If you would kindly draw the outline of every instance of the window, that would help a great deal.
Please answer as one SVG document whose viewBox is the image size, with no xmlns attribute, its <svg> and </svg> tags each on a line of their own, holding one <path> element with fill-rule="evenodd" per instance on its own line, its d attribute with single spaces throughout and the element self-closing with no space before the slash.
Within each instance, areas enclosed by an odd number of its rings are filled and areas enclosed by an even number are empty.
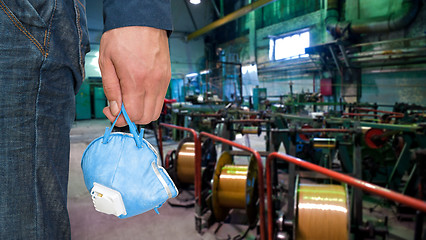
<svg viewBox="0 0 426 240">
<path fill-rule="evenodd" d="M 270 38 L 269 54 L 269 58 L 271 61 L 285 59 L 295 59 L 308 56 L 308 54 L 305 54 L 305 48 L 309 47 L 309 37 L 310 39 L 309 31 L 302 31 L 304 32 L 299 32 L 295 34 L 283 36 L 283 37 L 275 37 Z"/>
</svg>

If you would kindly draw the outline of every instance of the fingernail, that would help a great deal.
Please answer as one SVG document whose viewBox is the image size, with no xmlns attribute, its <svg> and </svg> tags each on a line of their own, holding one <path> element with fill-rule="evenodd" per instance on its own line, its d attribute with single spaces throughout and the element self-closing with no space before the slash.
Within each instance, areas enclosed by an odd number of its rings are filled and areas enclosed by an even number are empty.
<svg viewBox="0 0 426 240">
<path fill-rule="evenodd" d="M 113 115 L 113 116 L 117 116 L 119 112 L 119 108 L 117 102 L 115 101 L 110 101 L 109 104 L 110 110 Z"/>
</svg>

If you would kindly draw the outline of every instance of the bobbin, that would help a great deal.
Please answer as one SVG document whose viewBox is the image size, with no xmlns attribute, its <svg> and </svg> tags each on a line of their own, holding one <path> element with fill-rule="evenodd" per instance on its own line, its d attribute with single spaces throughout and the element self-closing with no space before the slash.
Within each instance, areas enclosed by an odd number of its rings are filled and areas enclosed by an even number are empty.
<svg viewBox="0 0 426 240">
<path fill-rule="evenodd" d="M 192 184 L 194 183 L 195 167 L 195 143 L 188 138 L 186 138 L 181 141 L 180 142 L 177 149 L 176 166 L 177 177 L 180 183 L 187 183 Z"/>
<path fill-rule="evenodd" d="M 298 240 L 302 239 L 349 239 L 350 227 L 350 217 L 350 212 L 347 189 L 346 185 L 324 184 L 298 184 L 295 205 L 296 218 L 294 224 L 294 233 L 293 238 Z"/>
<path fill-rule="evenodd" d="M 228 152 L 223 152 L 219 158 L 215 170 L 213 178 L 212 201 L 212 208 L 214 216 L 217 221 L 223 221 L 228 216 L 230 209 L 245 209 L 248 221 L 251 226 L 255 224 L 257 219 L 258 205 L 257 176 L 258 168 L 257 163 L 253 155 L 250 159 L 249 165 L 235 165 L 233 162 L 232 155 Z"/>
</svg>

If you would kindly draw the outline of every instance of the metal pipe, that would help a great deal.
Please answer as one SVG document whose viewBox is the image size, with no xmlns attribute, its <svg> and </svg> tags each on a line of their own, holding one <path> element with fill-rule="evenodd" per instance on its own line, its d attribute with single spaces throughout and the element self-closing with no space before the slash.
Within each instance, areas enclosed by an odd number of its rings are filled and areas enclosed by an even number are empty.
<svg viewBox="0 0 426 240">
<path fill-rule="evenodd" d="M 348 116 L 352 116 L 369 117 L 379 117 L 382 115 L 374 114 L 370 114 L 354 113 L 344 113 L 341 115 Z M 405 116 L 403 115 L 397 114 L 399 115 L 389 115 L 389 117 L 394 118 L 402 118 Z"/>
<path fill-rule="evenodd" d="M 399 42 L 405 42 L 422 40 L 426 39 L 426 36 L 422 35 L 423 36 L 419 36 L 411 38 L 404 38 L 387 40 L 371 42 L 361 43 L 351 45 L 346 48 L 354 48 L 370 46 L 374 45 L 389 44 Z"/>
<path fill-rule="evenodd" d="M 357 68 L 364 68 L 362 69 L 369 68 L 380 68 L 388 66 L 410 65 L 419 64 L 423 64 L 426 62 L 426 58 L 419 58 L 416 60 L 411 60 L 407 57 L 393 60 L 395 59 L 390 58 L 385 58 L 378 59 L 373 57 L 369 59 L 365 59 L 362 61 L 356 60 L 352 60 L 353 63 L 357 62 Z"/>
<path fill-rule="evenodd" d="M 352 130 L 347 129 L 343 129 L 323 128 L 314 128 L 308 129 L 310 128 L 306 128 L 304 129 L 297 129 L 296 132 L 309 133 L 323 132 L 338 133 L 350 133 L 354 131 Z"/>
<path fill-rule="evenodd" d="M 193 32 L 188 35 L 187 36 L 187 41 L 189 41 L 200 36 L 217 28 L 223 25 L 239 18 L 243 16 L 252 11 L 265 6 L 270 3 L 271 3 L 277 0 L 259 0 L 255 2 L 254 2 L 239 9 L 227 15 L 222 18 L 215 21 Z"/>
<path fill-rule="evenodd" d="M 196 202 L 197 200 L 200 207 L 201 205 L 201 142 L 199 138 L 198 137 L 198 133 L 193 129 L 164 123 L 160 123 L 160 127 L 163 127 L 175 129 L 188 132 L 192 134 L 193 136 L 194 143 L 195 147 L 195 169 L 194 180 L 195 196 Z M 160 152 L 162 153 L 163 152 L 162 145 L 161 143 L 161 148 Z M 162 139 L 159 140 L 162 141 Z"/>
<path fill-rule="evenodd" d="M 218 8 L 217 7 L 217 6 L 214 0 L 210 0 L 211 3 L 215 11 L 218 18 L 222 17 L 221 16 L 221 14 Z"/>
<path fill-rule="evenodd" d="M 201 132 L 200 134 L 200 138 L 203 136 L 208 137 L 214 140 L 240 149 L 248 152 L 252 153 L 255 158 L 256 158 L 258 166 L 258 178 L 259 200 L 259 207 L 260 229 L 260 239 L 265 239 L 266 235 L 265 223 L 264 214 L 265 207 L 264 204 L 264 193 L 263 170 L 263 166 L 261 157 L 259 153 L 255 150 L 231 141 L 227 139 L 216 136 L 205 132 Z"/>
<path fill-rule="evenodd" d="M 326 27 L 329 32 L 336 38 L 343 35 L 346 31 L 357 34 L 365 33 L 386 32 L 400 29 L 406 26 L 413 21 L 416 15 L 419 8 L 419 0 L 403 0 L 403 1 L 399 10 L 388 15 L 384 17 L 355 20 L 346 22 L 339 22 L 338 1 L 336 0 L 328 0 L 327 13 L 325 21 Z"/>
<path fill-rule="evenodd" d="M 356 20 L 352 21 L 350 27 L 350 31 L 357 34 L 364 33 L 385 32 L 397 30 L 401 29 L 411 23 L 417 14 L 419 6 L 419 0 L 404 0 L 401 4 L 401 8 L 399 10 L 384 17 L 379 18 L 375 18 Z"/>
<path fill-rule="evenodd" d="M 374 109 L 366 108 L 355 107 L 354 110 L 362 111 L 371 112 L 375 112 L 387 114 L 396 115 L 402 115 L 402 116 L 405 114 L 398 112 L 386 111 L 382 110 L 378 110 Z"/>
<path fill-rule="evenodd" d="M 340 90 L 339 88 L 340 95 L 341 100 L 343 97 L 343 88 L 344 74 L 342 68 L 341 69 L 338 59 L 337 61 L 337 57 L 331 45 L 329 45 L 329 50 L 332 56 L 335 63 L 336 67 L 337 68 L 340 75 Z"/>
<path fill-rule="evenodd" d="M 266 164 L 267 199 L 268 228 L 268 239 L 273 240 L 273 217 L 272 194 L 271 171 L 270 162 L 274 159 L 280 159 L 320 173 L 339 181 L 344 182 L 350 185 L 380 196 L 403 204 L 421 211 L 426 213 L 426 202 L 420 200 L 412 197 L 407 196 L 373 184 L 354 178 L 344 174 L 333 171 L 328 169 L 288 155 L 279 154 L 278 152 L 273 152 L 267 157 Z"/>
<path fill-rule="evenodd" d="M 417 56 L 422 56 L 426 55 L 425 53 L 426 49 L 425 47 L 415 47 L 417 48 L 413 48 L 393 49 L 382 50 L 372 51 L 367 51 L 354 53 L 347 55 L 351 58 L 358 58 L 374 56 L 381 55 L 389 56 L 390 55 L 396 55 L 411 54 L 415 53 L 419 55 Z"/>
<path fill-rule="evenodd" d="M 237 119 L 235 120 L 230 120 L 231 123 L 265 123 L 270 122 L 270 120 L 264 119 Z"/>
<path fill-rule="evenodd" d="M 265 119 L 237 119 L 235 120 L 219 120 L 215 122 L 218 123 L 228 123 L 226 122 L 233 123 L 267 123 L 272 121 Z"/>
<path fill-rule="evenodd" d="M 392 65 L 398 65 L 394 63 L 396 62 L 397 63 L 401 62 L 400 64 L 409 60 L 412 60 L 412 62 L 418 61 L 417 62 L 423 63 L 425 62 L 424 58 L 426 57 L 426 54 L 422 53 L 408 53 L 404 54 L 386 55 L 378 55 L 370 57 L 356 58 L 350 60 L 354 63 L 360 63 L 358 64 L 369 62 L 374 62 L 374 61 L 382 63 L 384 61 L 394 61 Z"/>
<path fill-rule="evenodd" d="M 188 115 L 192 117 L 208 117 L 219 118 L 223 117 L 223 114 L 211 114 L 195 113 L 189 113 L 184 115 Z"/>
<path fill-rule="evenodd" d="M 354 132 L 354 130 L 346 129 L 327 128 L 311 128 L 313 129 L 308 128 L 290 129 L 280 129 L 276 128 L 274 129 L 270 129 L 271 132 L 280 133 L 288 133 L 292 132 L 299 133 L 316 133 L 320 132 L 327 133 L 350 133 Z M 261 129 L 262 132 L 266 132 L 268 130 L 264 129 Z"/>
</svg>

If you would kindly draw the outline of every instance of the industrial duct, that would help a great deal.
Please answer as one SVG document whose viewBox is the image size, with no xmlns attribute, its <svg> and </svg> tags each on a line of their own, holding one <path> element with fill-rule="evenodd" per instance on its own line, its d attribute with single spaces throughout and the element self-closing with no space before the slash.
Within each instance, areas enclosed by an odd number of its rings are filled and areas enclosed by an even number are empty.
<svg viewBox="0 0 426 240">
<path fill-rule="evenodd" d="M 338 0 L 328 0 L 326 17 L 325 22 L 327 29 L 335 38 L 342 36 L 346 33 L 351 34 L 371 33 L 380 32 L 387 32 L 401 29 L 409 24 L 416 16 L 419 6 L 419 0 L 403 0 L 399 9 L 395 12 L 393 12 L 386 16 L 342 22 L 337 21 L 339 17 L 338 6 Z"/>
</svg>

